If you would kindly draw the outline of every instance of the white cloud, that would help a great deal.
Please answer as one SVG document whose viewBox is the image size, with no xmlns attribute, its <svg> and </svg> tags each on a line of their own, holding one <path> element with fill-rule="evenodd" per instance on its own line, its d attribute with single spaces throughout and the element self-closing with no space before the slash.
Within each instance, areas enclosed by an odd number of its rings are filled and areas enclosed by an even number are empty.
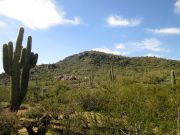
<svg viewBox="0 0 180 135">
<path fill-rule="evenodd" d="M 0 28 L 7 26 L 5 25 L 7 24 L 1 21 L 0 22 Z"/>
<path fill-rule="evenodd" d="M 116 45 L 116 49 L 125 49 L 125 45 L 121 43 L 120 43 Z"/>
<path fill-rule="evenodd" d="M 126 43 L 125 43 L 127 47 L 124 49 L 130 52 L 134 52 L 146 50 L 146 51 L 157 52 L 169 52 L 170 50 L 166 48 L 163 47 L 163 43 L 159 40 L 155 38 L 149 38 L 145 39 L 141 41 L 135 41 L 137 42 L 133 41 L 130 41 Z"/>
<path fill-rule="evenodd" d="M 103 52 L 111 54 L 122 55 L 128 55 L 134 53 L 143 52 L 143 51 L 147 52 L 148 51 L 149 53 L 146 55 L 144 56 L 153 56 L 160 57 L 160 54 L 159 56 L 156 54 L 150 52 L 156 52 L 156 53 L 163 52 L 169 52 L 169 51 L 166 47 L 165 49 L 162 45 L 164 44 L 161 41 L 155 38 L 148 38 L 150 39 L 145 39 L 141 41 L 137 42 L 133 42 L 121 43 L 117 44 L 114 48 L 115 49 L 103 48 L 97 48 L 91 49 L 95 51 Z"/>
<path fill-rule="evenodd" d="M 151 39 L 143 39 L 145 40 L 138 42 L 132 44 L 134 44 L 136 48 L 141 49 L 146 49 L 152 51 L 158 52 L 163 51 L 165 51 L 165 49 L 161 47 L 162 43 L 162 42 L 157 39 L 153 38 L 149 38 Z"/>
<path fill-rule="evenodd" d="M 91 50 L 96 51 L 112 54 L 119 55 L 120 55 L 120 52 L 119 52 L 115 50 L 111 50 L 107 48 L 95 48 Z"/>
<path fill-rule="evenodd" d="M 146 56 L 153 57 L 151 56 L 159 57 L 163 57 L 165 56 L 161 53 L 167 53 L 171 50 L 167 49 L 169 48 L 163 47 L 163 43 L 159 40 L 155 38 L 148 38 L 141 41 L 131 41 L 124 43 L 120 43 L 115 46 L 111 49 L 107 48 L 97 48 L 91 49 L 95 51 L 103 52 L 111 54 L 121 55 L 126 56 L 137 56 L 140 52 L 141 56 Z M 145 55 L 142 55 L 142 53 L 145 53 Z"/>
<path fill-rule="evenodd" d="M 174 11 L 175 13 L 180 14 L 180 0 L 177 0 L 174 5 L 175 6 Z"/>
<path fill-rule="evenodd" d="M 58 25 L 77 25 L 81 24 L 80 18 L 76 17 L 73 19 L 69 19 L 65 18 L 66 13 L 65 12 L 65 11 L 57 9 L 57 7 L 53 0 L 0 0 L 0 14 L 1 16 L 5 16 L 19 21 L 26 26 L 33 29 L 43 29 L 47 28 L 51 26 Z"/>
<path fill-rule="evenodd" d="M 95 48 L 91 50 L 95 51 L 104 52 L 105 53 L 117 55 L 126 55 L 130 52 L 123 51 L 125 52 L 121 52 L 115 49 L 113 50 L 106 48 Z"/>
<path fill-rule="evenodd" d="M 177 28 L 173 27 L 175 28 L 171 27 L 173 28 L 169 28 L 155 29 L 147 29 L 147 30 L 156 34 L 162 34 L 171 35 L 175 35 L 180 34 L 180 28 Z"/>
<path fill-rule="evenodd" d="M 113 15 L 106 18 L 108 19 L 106 20 L 108 25 L 112 27 L 133 27 L 137 26 L 141 23 L 141 19 L 128 19 L 115 15 L 114 17 Z"/>
</svg>

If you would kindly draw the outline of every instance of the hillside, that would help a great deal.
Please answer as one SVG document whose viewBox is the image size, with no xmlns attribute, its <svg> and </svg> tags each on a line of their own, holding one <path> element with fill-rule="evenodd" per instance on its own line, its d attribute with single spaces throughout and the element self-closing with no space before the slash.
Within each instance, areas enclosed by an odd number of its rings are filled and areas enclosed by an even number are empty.
<svg viewBox="0 0 180 135">
<path fill-rule="evenodd" d="M 26 120 L 26 119 L 37 120 L 45 114 L 49 114 L 53 119 L 48 130 L 54 134 L 77 134 L 82 135 L 86 133 L 91 134 L 107 135 L 112 134 L 122 135 L 123 134 L 156 134 L 160 135 L 177 133 L 177 111 L 180 106 L 180 61 L 170 60 L 153 57 L 127 57 L 108 54 L 100 52 L 90 51 L 80 53 L 70 56 L 59 62 L 52 64 L 37 65 L 31 72 L 29 85 L 27 95 L 23 105 L 26 110 L 21 110 L 25 113 L 21 117 Z M 10 89 L 10 78 L 5 74 L 0 74 L 0 109 L 4 106 L 6 107 L 9 101 Z M 171 70 L 173 69 L 176 76 L 176 84 L 171 85 Z M 11 120 L 9 122 L 11 125 Z"/>
<path fill-rule="evenodd" d="M 109 72 L 111 64 L 112 65 L 113 65 L 116 72 L 123 73 L 128 72 L 141 73 L 151 71 L 163 71 L 167 72 L 168 75 L 171 69 L 176 70 L 177 70 L 177 74 L 179 74 L 180 61 L 163 59 L 162 58 L 150 57 L 127 57 L 109 54 L 93 51 L 86 51 L 81 53 L 70 56 L 61 61 L 58 62 L 51 65 L 41 65 L 36 67 L 32 72 L 36 74 L 37 71 L 39 74 L 39 76 L 44 75 L 45 72 L 49 77 L 52 76 L 56 77 L 54 76 L 65 74 L 79 76 L 89 76 L 89 71 L 92 71 L 96 73 L 105 74 L 102 72 Z"/>
</svg>

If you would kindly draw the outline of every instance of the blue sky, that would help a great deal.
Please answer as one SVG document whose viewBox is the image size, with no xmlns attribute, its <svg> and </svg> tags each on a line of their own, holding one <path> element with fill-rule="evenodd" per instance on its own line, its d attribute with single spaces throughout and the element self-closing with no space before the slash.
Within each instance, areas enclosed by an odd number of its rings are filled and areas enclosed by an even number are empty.
<svg viewBox="0 0 180 135">
<path fill-rule="evenodd" d="M 33 37 L 33 51 L 39 53 L 39 59 L 38 64 L 56 62 L 70 55 L 87 50 L 94 50 L 121 55 L 130 56 L 154 56 L 172 59 L 180 60 L 180 1 L 178 0 L 102 0 L 12 0 L 0 0 L 0 43 L 1 47 L 0 52 L 0 63 L 2 63 L 2 45 L 10 40 L 15 42 L 18 30 L 21 26 L 25 27 L 25 31 L 24 44 L 26 44 L 26 39 L 29 34 Z M 2 64 L 0 64 L 0 72 L 3 72 Z"/>
</svg>

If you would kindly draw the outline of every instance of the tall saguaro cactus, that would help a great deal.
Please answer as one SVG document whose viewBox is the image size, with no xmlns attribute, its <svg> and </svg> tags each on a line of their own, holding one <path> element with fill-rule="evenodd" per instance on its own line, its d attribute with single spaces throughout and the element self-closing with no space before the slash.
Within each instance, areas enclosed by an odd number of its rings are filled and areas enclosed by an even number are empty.
<svg viewBox="0 0 180 135">
<path fill-rule="evenodd" d="M 171 70 L 171 83 L 173 87 L 176 83 L 176 78 L 174 70 Z"/>
<path fill-rule="evenodd" d="M 110 74 L 110 80 L 113 81 L 117 78 L 116 77 L 114 73 L 114 69 L 112 64 L 111 63 Z"/>
<path fill-rule="evenodd" d="M 5 72 L 10 76 L 11 76 L 11 88 L 10 103 L 10 107 L 11 111 L 16 111 L 19 109 L 22 102 L 27 92 L 27 90 L 29 79 L 29 73 L 31 68 L 35 67 L 36 64 L 38 59 L 38 54 L 33 54 L 35 53 L 31 52 L 32 42 L 32 38 L 33 37 L 29 36 L 27 42 L 27 47 L 25 48 L 23 48 L 22 44 L 24 32 L 24 28 L 20 28 L 19 33 L 17 38 L 15 50 L 13 48 L 13 43 L 11 42 L 8 43 L 3 45 L 3 67 Z"/>
<path fill-rule="evenodd" d="M 94 84 L 94 73 L 92 69 L 89 77 L 89 82 L 92 89 L 94 86 L 93 82 Z"/>
</svg>

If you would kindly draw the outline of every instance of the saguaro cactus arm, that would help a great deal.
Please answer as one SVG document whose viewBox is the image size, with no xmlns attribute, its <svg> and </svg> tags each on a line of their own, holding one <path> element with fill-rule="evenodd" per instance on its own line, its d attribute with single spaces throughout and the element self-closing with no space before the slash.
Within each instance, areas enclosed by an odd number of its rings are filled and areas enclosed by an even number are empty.
<svg viewBox="0 0 180 135">
<path fill-rule="evenodd" d="M 24 28 L 21 27 L 19 31 L 19 32 L 16 43 L 15 51 L 14 55 L 15 53 L 18 57 L 19 55 L 19 59 L 20 58 L 22 46 L 23 38 L 24 32 Z"/>
<path fill-rule="evenodd" d="M 9 58 L 9 62 L 10 66 L 9 64 L 10 68 L 9 66 L 10 70 L 10 75 L 11 73 L 12 66 L 13 58 L 13 43 L 11 42 L 8 43 L 8 48 Z"/>
<path fill-rule="evenodd" d="M 5 73 L 8 73 L 6 74 L 10 75 L 10 61 L 8 49 L 8 45 L 6 44 L 4 44 L 3 47 L 3 66 Z"/>
<path fill-rule="evenodd" d="M 38 58 L 38 54 L 37 53 L 33 55 L 31 61 L 31 68 L 34 68 L 36 66 Z"/>
<path fill-rule="evenodd" d="M 27 51 L 26 48 L 23 48 L 21 52 L 20 65 L 21 69 L 24 65 L 25 67 L 26 55 Z"/>
</svg>

